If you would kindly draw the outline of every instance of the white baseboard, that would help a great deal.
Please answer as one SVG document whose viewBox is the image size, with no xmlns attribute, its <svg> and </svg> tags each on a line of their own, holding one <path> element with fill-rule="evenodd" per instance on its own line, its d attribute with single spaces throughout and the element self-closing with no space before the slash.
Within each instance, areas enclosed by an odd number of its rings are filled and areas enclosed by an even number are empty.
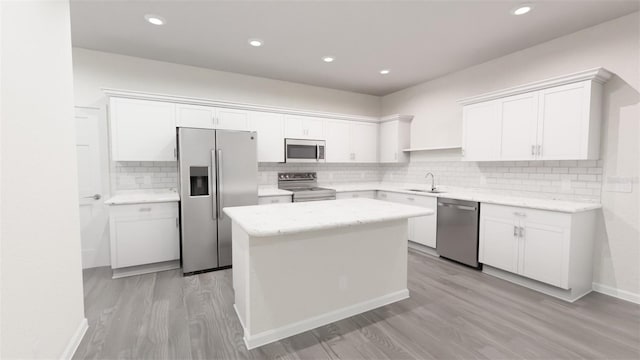
<svg viewBox="0 0 640 360">
<path fill-rule="evenodd" d="M 624 300 L 638 304 L 640 304 L 640 294 L 616 288 L 598 283 L 593 283 L 592 285 L 594 291 Z"/>
<path fill-rule="evenodd" d="M 178 269 L 181 267 L 180 260 L 173 260 L 164 262 L 148 264 L 144 265 L 121 268 L 112 269 L 112 279 L 116 279 L 125 277 L 157 272 Z"/>
<path fill-rule="evenodd" d="M 439 255 L 436 251 L 436 249 L 428 246 L 413 242 L 414 241 L 408 241 L 408 248 L 422 253 L 425 254 L 436 257 L 439 257 Z"/>
<path fill-rule="evenodd" d="M 244 340 L 248 349 L 252 349 L 261 346 L 328 324 L 334 322 L 386 305 L 409 298 L 409 292 L 407 288 L 396 292 L 339 309 L 317 316 L 277 328 L 259 333 L 255 335 L 246 336 L 247 331 L 245 330 Z"/>
<path fill-rule="evenodd" d="M 72 358 L 74 354 L 82 340 L 88 328 L 88 322 L 86 318 L 83 318 L 78 327 L 69 341 L 62 354 L 60 358 L 62 360 L 66 360 Z"/>
</svg>

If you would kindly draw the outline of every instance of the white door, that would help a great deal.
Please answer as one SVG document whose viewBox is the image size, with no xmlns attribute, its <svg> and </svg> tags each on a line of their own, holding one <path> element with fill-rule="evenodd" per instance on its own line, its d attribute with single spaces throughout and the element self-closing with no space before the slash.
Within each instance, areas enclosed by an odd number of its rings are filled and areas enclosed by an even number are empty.
<svg viewBox="0 0 640 360">
<path fill-rule="evenodd" d="M 79 203 L 81 229 L 82 255 L 83 268 L 88 268 L 109 265 L 108 212 L 103 202 L 105 194 L 103 190 L 102 177 L 104 172 L 101 147 L 100 126 L 97 110 L 83 109 L 77 108 L 75 120 L 76 126 L 76 146 L 78 171 Z M 106 122 L 103 129 L 106 134 Z"/>
<path fill-rule="evenodd" d="M 587 92 L 588 82 L 570 84 L 540 91 L 539 117 L 540 117 L 538 129 L 539 158 L 547 160 L 562 159 L 576 159 L 587 158 L 588 121 L 587 117 L 589 104 L 586 100 L 589 98 Z"/>
<path fill-rule="evenodd" d="M 481 218 L 479 248 L 479 262 L 514 273 L 518 271 L 518 258 L 519 240 L 516 225 L 513 219 L 506 219 L 489 216 L 485 216 Z"/>
<path fill-rule="evenodd" d="M 326 162 L 341 163 L 349 162 L 353 160 L 353 156 L 350 145 L 349 130 L 350 126 L 349 122 L 334 120 L 327 120 L 325 125 L 326 127 Z"/>
<path fill-rule="evenodd" d="M 359 162 L 377 162 L 377 145 L 378 125 L 375 124 L 352 122 L 350 128 L 350 140 L 354 161 Z M 327 129 L 327 136 L 331 135 Z"/>
<path fill-rule="evenodd" d="M 482 103 L 464 106 L 463 111 L 463 159 L 466 161 L 485 161 L 500 160 L 501 138 L 501 120 L 499 114 L 499 101 L 495 100 Z"/>
<path fill-rule="evenodd" d="M 523 94 L 510 97 L 501 100 L 502 134 L 501 160 L 531 160 L 535 158 L 538 114 L 538 92 Z"/>
<path fill-rule="evenodd" d="M 222 108 L 217 108 L 216 120 L 213 126 L 217 129 L 238 130 L 247 130 L 249 127 L 249 118 L 248 111 Z"/>
<path fill-rule="evenodd" d="M 259 112 L 251 112 L 249 116 L 250 118 L 250 129 L 256 131 L 258 135 L 258 153 L 257 157 L 259 162 L 284 162 L 284 122 L 282 114 Z"/>
<path fill-rule="evenodd" d="M 287 138 L 302 139 L 307 138 L 306 131 L 304 127 L 304 119 L 305 118 L 287 115 L 285 117 L 285 137 Z"/>
<path fill-rule="evenodd" d="M 562 274 L 566 274 L 564 260 L 568 258 L 565 252 L 564 246 L 565 242 L 565 233 L 563 228 L 549 225 L 531 222 L 527 222 L 523 229 L 523 244 L 519 264 L 519 273 L 524 276 L 546 283 L 567 289 L 567 281 Z"/>
</svg>

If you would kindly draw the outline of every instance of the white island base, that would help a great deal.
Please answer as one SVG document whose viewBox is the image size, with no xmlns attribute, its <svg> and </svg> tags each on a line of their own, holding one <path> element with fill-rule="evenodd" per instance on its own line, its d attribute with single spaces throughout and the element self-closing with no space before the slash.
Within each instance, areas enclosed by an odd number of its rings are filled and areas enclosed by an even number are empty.
<svg viewBox="0 0 640 360">
<path fill-rule="evenodd" d="M 432 210 L 368 199 L 350 199 L 323 202 L 265 205 L 260 211 L 270 210 L 271 221 L 283 221 L 288 218 L 286 212 L 295 211 L 293 224 L 288 228 L 283 222 L 281 234 L 250 233 L 246 229 L 251 227 L 237 210 L 245 210 L 256 207 L 230 208 L 224 209 L 233 218 L 233 283 L 235 294 L 235 308 L 244 329 L 244 339 L 248 350 L 410 297 L 407 287 L 407 218 L 432 214 Z M 350 216 L 340 216 L 340 211 L 334 211 L 333 216 L 340 217 L 342 223 L 329 227 L 332 209 L 323 209 L 323 214 L 318 214 L 320 203 L 331 203 L 326 206 L 351 206 L 356 213 L 359 207 L 384 207 L 397 218 L 386 220 L 372 215 L 365 220 L 347 224 Z M 304 212 L 310 206 L 317 209 L 307 212 L 327 220 L 320 228 L 316 217 L 312 231 L 302 231 L 305 218 Z M 352 216 L 367 217 L 367 208 L 359 213 Z"/>
</svg>

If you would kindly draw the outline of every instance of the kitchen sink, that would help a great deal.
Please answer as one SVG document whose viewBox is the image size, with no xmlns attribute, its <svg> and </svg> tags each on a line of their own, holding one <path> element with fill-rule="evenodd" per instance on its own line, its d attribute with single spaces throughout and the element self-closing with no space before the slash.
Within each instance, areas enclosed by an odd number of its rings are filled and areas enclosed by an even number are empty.
<svg viewBox="0 0 640 360">
<path fill-rule="evenodd" d="M 418 192 L 431 193 L 444 193 L 447 191 L 443 191 L 438 189 L 433 190 L 417 189 L 407 189 L 405 190 Z"/>
</svg>

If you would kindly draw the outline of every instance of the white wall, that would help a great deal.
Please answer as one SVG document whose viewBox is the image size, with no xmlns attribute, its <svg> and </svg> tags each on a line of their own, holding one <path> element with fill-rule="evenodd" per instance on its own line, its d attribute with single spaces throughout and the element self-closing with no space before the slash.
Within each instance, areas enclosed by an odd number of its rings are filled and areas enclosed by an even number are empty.
<svg viewBox="0 0 640 360">
<path fill-rule="evenodd" d="M 76 105 L 103 107 L 104 95 L 101 91 L 102 87 L 160 93 L 235 102 L 357 115 L 378 116 L 380 111 L 379 97 L 300 84 L 188 66 L 78 48 L 73 48 Z"/>
<path fill-rule="evenodd" d="M 1 154 L 2 158 L 1 219 L 2 248 L 1 267 L 1 288 L 2 302 L 0 312 L 2 333 L 0 358 L 12 359 L 57 358 L 70 355 L 69 344 L 85 322 L 84 318 L 77 188 L 71 57 L 69 6 L 67 1 L 0 2 L 2 31 L 1 102 Z"/>
<path fill-rule="evenodd" d="M 413 114 L 411 147 L 422 147 L 459 145 L 461 141 L 462 108 L 455 101 L 473 95 L 595 67 L 603 66 L 617 75 L 606 84 L 604 94 L 604 115 L 602 152 L 604 179 L 602 198 L 604 219 L 596 249 L 596 266 L 594 282 L 624 291 L 640 300 L 640 216 L 639 212 L 640 192 L 638 181 L 640 154 L 640 135 L 638 123 L 640 116 L 640 26 L 639 13 L 634 13 L 464 70 L 382 97 L 382 114 L 400 113 Z M 633 193 L 616 193 L 608 191 L 613 182 L 633 181 Z M 420 160 L 428 160 L 431 155 L 419 154 Z"/>
</svg>

